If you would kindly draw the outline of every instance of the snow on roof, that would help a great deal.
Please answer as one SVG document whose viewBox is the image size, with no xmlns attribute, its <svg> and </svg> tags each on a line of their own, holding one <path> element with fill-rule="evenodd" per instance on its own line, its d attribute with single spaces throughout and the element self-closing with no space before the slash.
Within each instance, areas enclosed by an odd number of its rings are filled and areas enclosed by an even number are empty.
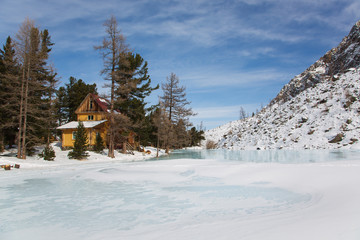
<svg viewBox="0 0 360 240">
<path fill-rule="evenodd" d="M 99 121 L 84 121 L 82 122 L 85 128 L 92 128 L 97 126 L 107 121 L 108 120 L 103 120 Z M 68 123 L 61 126 L 57 127 L 57 129 L 74 129 L 78 127 L 78 121 L 72 121 Z"/>
<path fill-rule="evenodd" d="M 102 102 L 106 103 L 107 105 L 108 103 L 108 101 L 106 99 L 102 98 L 99 97 L 98 99 Z"/>
</svg>

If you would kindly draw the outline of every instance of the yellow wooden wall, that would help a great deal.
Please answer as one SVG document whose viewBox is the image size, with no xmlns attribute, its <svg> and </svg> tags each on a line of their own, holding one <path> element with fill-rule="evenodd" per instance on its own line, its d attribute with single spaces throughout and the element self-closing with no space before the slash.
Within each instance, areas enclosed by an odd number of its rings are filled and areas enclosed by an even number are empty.
<svg viewBox="0 0 360 240">
<path fill-rule="evenodd" d="M 105 127 L 97 129 L 86 129 L 88 138 L 88 145 L 95 145 L 96 137 L 96 133 L 99 132 L 105 144 L 106 142 L 106 135 L 107 133 Z M 64 129 L 62 135 L 62 147 L 73 147 L 75 140 L 72 139 L 73 133 L 73 131 L 76 131 L 76 129 Z"/>
<path fill-rule="evenodd" d="M 89 121 L 88 118 L 89 115 L 93 115 L 94 117 L 93 121 L 97 121 L 104 120 L 106 119 L 105 114 L 104 114 L 100 112 L 89 112 L 87 113 L 78 113 L 77 116 L 77 120 L 80 121 Z"/>
<path fill-rule="evenodd" d="M 62 147 L 73 147 L 74 141 L 73 139 L 72 141 L 72 134 L 74 130 L 75 129 L 63 129 L 62 132 Z"/>
</svg>

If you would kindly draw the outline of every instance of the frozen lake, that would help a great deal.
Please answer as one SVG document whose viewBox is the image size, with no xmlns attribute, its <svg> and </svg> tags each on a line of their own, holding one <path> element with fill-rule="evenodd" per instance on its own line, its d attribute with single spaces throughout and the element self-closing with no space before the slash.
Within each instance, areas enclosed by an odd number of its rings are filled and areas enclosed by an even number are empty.
<svg viewBox="0 0 360 240">
<path fill-rule="evenodd" d="M 324 162 L 328 162 L 350 160 L 360 160 L 359 158 L 360 150 L 349 150 L 345 151 L 341 150 L 274 150 L 244 150 L 246 151 L 220 149 L 206 150 L 193 150 L 175 150 L 168 156 L 163 156 L 158 159 L 150 159 L 153 160 L 188 159 L 215 159 L 219 161 L 235 161 L 245 163 L 249 163 L 253 162 L 258 163 L 301 163 Z"/>
<path fill-rule="evenodd" d="M 123 163 L 113 162 L 78 164 L 54 168 L 32 169 L 25 169 L 0 173 L 0 240 L 24 239 L 201 239 L 360 239 L 360 213 L 358 205 L 360 198 L 360 159 L 358 151 L 246 151 L 240 152 L 219 150 L 215 151 L 190 150 L 185 152 L 175 152 L 170 158 L 166 157 L 157 160 Z"/>
</svg>

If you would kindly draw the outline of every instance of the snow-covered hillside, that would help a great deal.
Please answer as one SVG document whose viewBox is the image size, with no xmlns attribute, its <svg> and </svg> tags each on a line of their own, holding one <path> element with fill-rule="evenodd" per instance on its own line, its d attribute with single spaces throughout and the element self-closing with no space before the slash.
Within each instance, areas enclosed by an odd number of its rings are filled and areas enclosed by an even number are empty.
<svg viewBox="0 0 360 240">
<path fill-rule="evenodd" d="M 292 149 L 324 149 L 347 148 L 360 148 L 360 42 L 360 21 L 355 24 L 350 33 L 337 47 L 331 50 L 306 70 L 287 83 L 270 104 L 254 117 L 232 122 L 206 132 L 206 141 L 214 141 L 218 148 L 241 149 L 279 149 L 283 148 Z"/>
</svg>

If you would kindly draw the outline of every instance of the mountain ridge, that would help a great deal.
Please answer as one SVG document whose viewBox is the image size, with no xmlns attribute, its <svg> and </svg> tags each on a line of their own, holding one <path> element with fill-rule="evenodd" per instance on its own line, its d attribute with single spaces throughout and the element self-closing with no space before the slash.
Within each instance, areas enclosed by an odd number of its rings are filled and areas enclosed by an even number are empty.
<svg viewBox="0 0 360 240">
<path fill-rule="evenodd" d="M 273 103 L 283 101 L 287 101 L 302 91 L 306 90 L 307 88 L 312 87 L 324 80 L 332 80 L 333 76 L 340 73 L 344 73 L 344 71 L 350 68 L 355 68 L 360 65 L 360 20 L 355 23 L 348 35 L 344 37 L 338 46 L 330 50 L 317 61 L 300 74 L 296 76 L 280 90 L 279 94 L 270 102 Z M 320 72 L 314 70 L 320 67 L 324 67 L 324 71 Z"/>
<path fill-rule="evenodd" d="M 218 148 L 241 149 L 305 149 L 360 148 L 359 140 L 360 136 L 360 80 L 360 20 L 352 28 L 349 34 L 342 40 L 338 46 L 332 49 L 303 72 L 292 79 L 281 89 L 279 93 L 269 104 L 253 117 L 231 122 L 217 128 L 207 131 L 205 135 L 207 141 L 213 141 Z"/>
</svg>

